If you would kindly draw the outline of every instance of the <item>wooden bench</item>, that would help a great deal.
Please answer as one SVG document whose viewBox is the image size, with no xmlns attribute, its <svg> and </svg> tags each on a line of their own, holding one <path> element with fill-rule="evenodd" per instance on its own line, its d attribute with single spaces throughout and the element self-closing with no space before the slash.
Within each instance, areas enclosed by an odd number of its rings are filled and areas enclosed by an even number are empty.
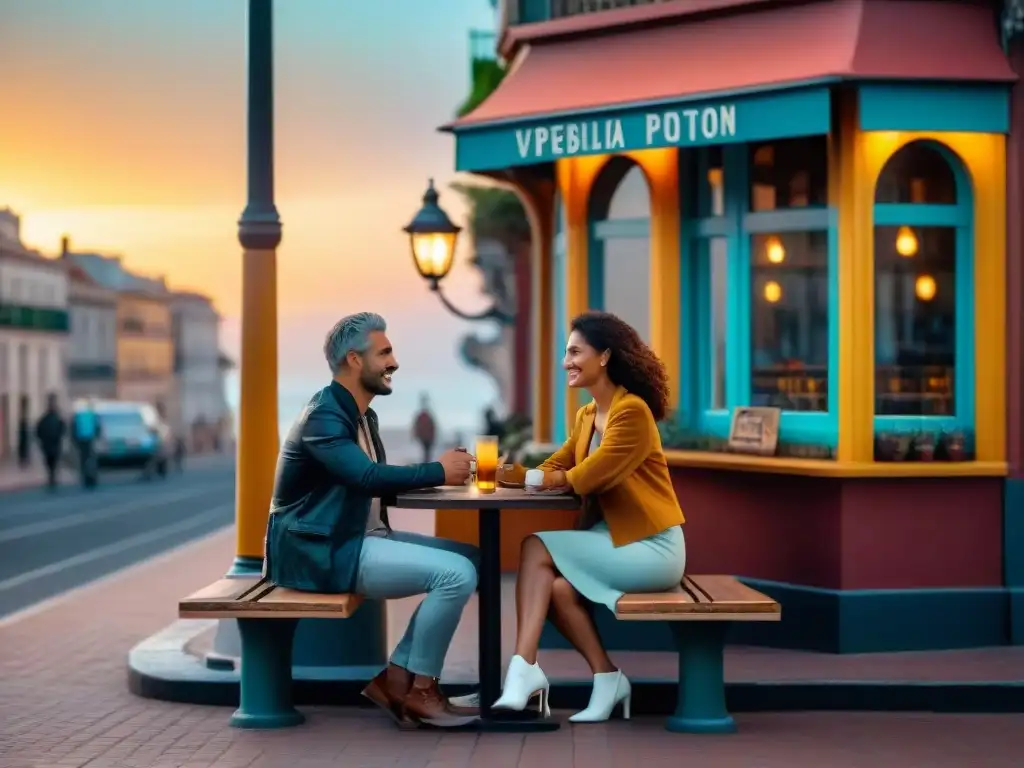
<svg viewBox="0 0 1024 768">
<path fill-rule="evenodd" d="M 354 615 L 363 598 L 353 594 L 315 594 L 278 587 L 260 578 L 224 578 L 179 601 L 180 618 L 237 619 L 241 641 L 240 690 L 239 706 L 231 718 L 232 726 L 244 728 L 278 728 L 301 724 L 305 718 L 294 707 L 292 693 L 292 642 L 299 618 L 346 618 Z M 732 733 L 736 726 L 725 705 L 723 651 L 730 621 L 779 621 L 782 610 L 777 602 L 729 576 L 688 576 L 676 591 L 624 595 L 617 603 L 615 617 L 622 621 L 666 621 L 672 631 L 679 655 L 679 676 L 676 712 L 667 721 L 667 729 L 679 732 Z"/>
<path fill-rule="evenodd" d="M 263 579 L 249 578 L 224 578 L 179 601 L 179 617 L 195 619 L 237 619 L 241 643 L 240 685 L 239 706 L 231 718 L 231 725 L 242 728 L 279 728 L 301 724 L 305 717 L 294 708 L 292 692 L 292 651 L 294 634 L 299 618 L 347 618 L 353 615 L 363 600 L 361 596 L 352 594 L 316 594 L 278 587 Z"/>
<path fill-rule="evenodd" d="M 665 724 L 669 731 L 696 733 L 730 733 L 736 730 L 735 722 L 726 708 L 724 677 L 724 650 L 727 629 L 732 621 L 781 621 L 781 607 L 775 600 L 743 584 L 734 577 L 722 575 L 686 576 L 683 582 L 675 591 L 646 594 L 626 594 L 617 602 L 615 616 L 621 621 L 656 621 L 668 623 L 674 637 L 679 659 L 679 674 L 676 711 Z"/>
</svg>

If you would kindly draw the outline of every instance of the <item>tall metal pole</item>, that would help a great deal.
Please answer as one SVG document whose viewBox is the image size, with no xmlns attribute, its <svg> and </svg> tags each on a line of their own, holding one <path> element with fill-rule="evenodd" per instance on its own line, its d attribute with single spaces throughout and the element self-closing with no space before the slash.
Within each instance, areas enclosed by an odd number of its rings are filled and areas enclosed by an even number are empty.
<svg viewBox="0 0 1024 768">
<path fill-rule="evenodd" d="M 281 240 L 282 228 L 274 198 L 273 0 L 250 0 L 248 16 L 247 188 L 247 202 L 237 226 L 243 255 L 239 429 L 237 459 L 236 520 L 237 538 L 236 557 L 232 571 L 236 573 L 259 573 L 262 566 L 263 544 L 278 450 L 277 324 L 276 249 Z"/>
<path fill-rule="evenodd" d="M 228 576 L 259 576 L 262 570 L 265 535 L 279 446 L 278 425 L 276 249 L 281 240 L 282 227 L 274 199 L 274 142 L 272 0 L 249 0 L 248 29 L 247 202 L 238 224 L 239 240 L 243 248 L 243 283 L 239 423 L 236 483 L 236 556 Z M 316 679 L 363 681 L 373 676 L 386 661 L 386 615 L 383 601 L 365 600 L 356 616 L 345 621 L 304 619 L 298 626 L 293 651 L 294 665 L 299 668 L 316 668 Z M 230 667 L 241 651 L 236 622 L 221 621 L 207 664 L 212 667 Z"/>
</svg>

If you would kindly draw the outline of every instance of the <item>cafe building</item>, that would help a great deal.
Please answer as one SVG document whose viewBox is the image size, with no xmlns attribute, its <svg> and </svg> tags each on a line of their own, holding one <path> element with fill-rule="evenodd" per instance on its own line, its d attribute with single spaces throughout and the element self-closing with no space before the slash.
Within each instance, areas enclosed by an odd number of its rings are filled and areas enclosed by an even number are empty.
<svg viewBox="0 0 1024 768">
<path fill-rule="evenodd" d="M 457 170 L 489 176 L 518 190 L 533 228 L 533 417 L 538 441 L 561 443 L 582 395 L 567 388 L 561 365 L 569 319 L 588 308 L 612 310 L 633 324 L 664 360 L 672 382 L 674 413 L 662 426 L 666 452 L 686 520 L 689 572 L 735 574 L 783 603 L 783 622 L 737 635 L 736 641 L 841 652 L 986 646 L 1024 642 L 1024 462 L 1022 456 L 1021 314 L 1024 181 L 1024 101 L 1016 84 L 1022 64 L 1019 3 L 960 0 L 678 0 L 620 3 L 508 0 L 503 11 L 498 50 L 508 65 L 503 81 L 480 106 L 452 123 Z M 648 627 L 627 635 L 608 618 L 601 626 L 612 647 L 650 647 Z M 537 528 L 571 524 L 565 512 L 530 521 Z"/>
</svg>

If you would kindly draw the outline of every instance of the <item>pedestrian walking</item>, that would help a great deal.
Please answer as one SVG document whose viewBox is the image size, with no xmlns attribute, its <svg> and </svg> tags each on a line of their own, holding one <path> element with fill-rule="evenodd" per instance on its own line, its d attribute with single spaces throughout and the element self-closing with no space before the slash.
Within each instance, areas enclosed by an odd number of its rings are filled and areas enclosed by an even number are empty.
<svg viewBox="0 0 1024 768">
<path fill-rule="evenodd" d="M 93 400 L 89 399 L 82 408 L 75 411 L 72 421 L 72 437 L 77 449 L 80 479 L 83 487 L 91 489 L 96 486 L 98 478 L 97 458 L 95 451 L 96 442 L 101 435 L 101 428 Z"/>
<path fill-rule="evenodd" d="M 25 469 L 30 465 L 31 447 L 31 443 L 30 439 L 31 433 L 28 415 L 24 406 L 19 417 L 17 431 L 17 450 L 18 464 L 20 468 Z"/>
<path fill-rule="evenodd" d="M 428 464 L 431 460 L 432 450 L 436 440 L 436 426 L 435 421 L 430 411 L 427 393 L 421 393 L 421 408 L 414 421 L 413 438 L 421 445 L 423 452 L 423 462 Z"/>
<path fill-rule="evenodd" d="M 66 426 L 64 421 L 60 416 L 56 394 L 52 393 L 48 395 L 46 411 L 36 424 L 36 434 L 47 470 L 47 486 L 51 492 L 56 490 L 57 484 L 57 475 Z"/>
</svg>

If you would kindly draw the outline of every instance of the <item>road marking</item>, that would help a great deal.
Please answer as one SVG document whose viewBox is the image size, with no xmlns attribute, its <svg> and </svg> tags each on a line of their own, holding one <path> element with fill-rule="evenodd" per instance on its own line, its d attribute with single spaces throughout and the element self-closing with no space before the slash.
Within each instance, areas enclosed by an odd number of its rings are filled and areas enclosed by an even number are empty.
<svg viewBox="0 0 1024 768">
<path fill-rule="evenodd" d="M 158 541 L 166 536 L 196 528 L 213 522 L 227 510 L 235 508 L 233 502 L 219 505 L 203 513 L 178 522 L 157 528 L 54 563 L 28 571 L 0 582 L 0 592 L 6 591 L 38 579 L 61 572 L 66 569 L 89 563 L 134 547 Z"/>
<path fill-rule="evenodd" d="M 192 488 L 142 501 L 133 501 L 109 507 L 102 511 L 91 510 L 29 524 L 0 531 L 0 543 L 2 543 L 60 530 L 78 525 L 97 522 L 133 512 L 151 508 L 214 492 L 229 487 L 225 484 L 216 484 L 199 489 Z"/>
<path fill-rule="evenodd" d="M 0 630 L 65 603 L 90 591 L 101 587 L 123 577 L 128 577 L 137 571 L 142 572 L 150 568 L 160 567 L 190 547 L 202 545 L 219 536 L 223 536 L 233 527 L 230 522 L 208 534 L 181 543 L 155 556 L 129 564 L 48 598 L 41 600 L 0 618 Z"/>
<path fill-rule="evenodd" d="M 76 483 L 66 483 L 61 485 L 59 490 L 55 496 L 21 495 L 20 491 L 11 494 L 20 496 L 9 500 L 7 506 L 16 505 L 14 509 L 7 509 L 0 513 L 0 522 L 7 521 L 13 518 L 31 515 L 36 517 L 53 512 L 58 513 L 82 500 L 87 495 L 96 502 L 107 502 L 130 496 L 134 496 L 149 490 L 158 493 L 180 487 L 176 477 L 163 481 L 149 483 L 139 480 L 130 480 L 125 482 L 103 483 L 89 491 L 84 490 Z M 205 472 L 206 477 L 199 479 L 193 475 L 187 478 L 188 482 L 193 485 L 198 481 L 223 481 L 225 473 L 234 479 L 233 472 L 217 473 Z M 0 490 L 0 500 L 10 492 Z"/>
</svg>

